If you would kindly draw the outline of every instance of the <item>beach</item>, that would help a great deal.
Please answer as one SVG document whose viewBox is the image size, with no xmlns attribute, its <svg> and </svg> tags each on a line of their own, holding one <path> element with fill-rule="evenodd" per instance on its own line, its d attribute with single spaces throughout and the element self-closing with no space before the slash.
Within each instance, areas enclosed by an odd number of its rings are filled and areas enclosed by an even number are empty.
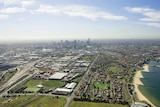
<svg viewBox="0 0 160 107">
<path fill-rule="evenodd" d="M 149 101 L 140 91 L 138 88 L 139 85 L 143 85 L 143 84 L 140 79 L 141 78 L 143 78 L 142 72 L 149 72 L 148 67 L 148 65 L 144 65 L 143 68 L 145 69 L 137 71 L 134 77 L 134 81 L 133 82 L 135 87 L 135 91 L 140 102 L 141 101 L 145 101 L 153 107 L 157 107 Z"/>
</svg>

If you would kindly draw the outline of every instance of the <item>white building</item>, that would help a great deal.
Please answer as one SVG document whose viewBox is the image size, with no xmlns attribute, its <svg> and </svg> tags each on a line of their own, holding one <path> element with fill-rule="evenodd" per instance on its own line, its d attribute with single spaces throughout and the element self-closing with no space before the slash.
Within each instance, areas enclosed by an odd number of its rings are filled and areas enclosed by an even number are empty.
<svg viewBox="0 0 160 107">
<path fill-rule="evenodd" d="M 74 89 L 77 84 L 78 83 L 71 82 L 73 83 L 68 83 L 65 87 L 65 88 L 70 89 Z"/>
<path fill-rule="evenodd" d="M 55 94 L 61 94 L 65 95 L 69 94 L 74 90 L 72 89 L 62 88 L 59 88 L 55 89 L 56 90 L 52 93 Z"/>
<path fill-rule="evenodd" d="M 134 107 L 149 107 L 148 104 L 143 103 L 139 102 L 133 102 L 135 103 L 131 106 Z"/>
<path fill-rule="evenodd" d="M 54 80 L 60 80 L 64 78 L 68 73 L 63 73 L 58 72 L 54 73 L 51 77 L 50 75 L 49 79 Z"/>
</svg>

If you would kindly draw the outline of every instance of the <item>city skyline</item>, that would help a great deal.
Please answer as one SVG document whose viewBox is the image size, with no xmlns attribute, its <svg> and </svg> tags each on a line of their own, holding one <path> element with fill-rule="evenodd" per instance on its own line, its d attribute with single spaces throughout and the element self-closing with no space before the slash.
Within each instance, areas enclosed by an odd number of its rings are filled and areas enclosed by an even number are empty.
<svg viewBox="0 0 160 107">
<path fill-rule="evenodd" d="M 64 0 L 30 0 L 0 0 L 0 26 L 1 30 L 0 31 L 1 35 L 0 40 L 3 41 L 10 41 L 33 40 L 49 40 L 54 39 L 52 40 L 69 39 L 85 39 L 89 38 L 94 39 L 154 39 L 159 38 L 160 30 L 160 9 L 158 5 L 160 1 L 157 0 L 154 2 L 150 0 L 142 0 L 140 1 L 136 0 L 132 1 L 126 0 L 117 0 L 119 1 L 113 0 L 111 1 L 107 0 L 100 0 L 102 1 L 94 0 L 87 0 L 89 1 L 81 0 L 75 0 L 77 1 L 71 0 L 66 1 Z"/>
</svg>

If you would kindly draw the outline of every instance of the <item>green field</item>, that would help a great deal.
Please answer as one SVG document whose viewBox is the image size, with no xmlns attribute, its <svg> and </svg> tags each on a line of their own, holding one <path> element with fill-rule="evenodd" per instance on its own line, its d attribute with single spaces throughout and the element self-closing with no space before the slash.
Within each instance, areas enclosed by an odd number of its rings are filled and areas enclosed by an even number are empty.
<svg viewBox="0 0 160 107">
<path fill-rule="evenodd" d="M 78 83 L 82 78 L 82 76 L 78 77 L 72 80 L 72 82 L 74 82 Z"/>
<path fill-rule="evenodd" d="M 0 102 L 7 101 L 8 99 L 9 98 L 4 98 L 0 97 Z"/>
<path fill-rule="evenodd" d="M 0 107 L 64 107 L 65 103 L 66 103 L 66 99 L 64 98 L 57 98 L 50 96 L 22 96 L 12 99 L 12 101 L 2 105 L 1 103 Z"/>
<path fill-rule="evenodd" d="M 40 89 L 41 88 L 33 87 L 29 87 L 25 89 L 24 92 L 38 92 Z"/>
<path fill-rule="evenodd" d="M 70 107 L 129 107 L 126 105 L 114 104 L 100 103 L 88 102 L 76 101 L 72 101 Z"/>
<path fill-rule="evenodd" d="M 0 72 L 0 79 L 1 77 L 3 73 L 4 72 Z"/>
<path fill-rule="evenodd" d="M 100 82 L 96 82 L 93 84 L 95 88 L 104 89 L 102 90 L 107 89 L 110 87 L 110 84 L 108 84 Z"/>
<path fill-rule="evenodd" d="M 113 72 L 117 73 L 115 72 L 120 72 L 122 70 L 120 68 L 116 67 L 110 67 L 106 70 L 108 71 Z"/>
<path fill-rule="evenodd" d="M 94 56 L 85 55 L 81 57 L 81 60 L 88 61 L 93 61 L 95 58 L 95 56 Z"/>
<path fill-rule="evenodd" d="M 44 86 L 46 88 L 56 88 L 61 87 L 65 85 L 65 82 L 60 81 L 56 80 L 36 80 L 32 79 L 28 81 L 25 85 L 26 86 L 29 88 L 30 86 L 31 88 L 36 86 L 40 84 Z"/>
</svg>

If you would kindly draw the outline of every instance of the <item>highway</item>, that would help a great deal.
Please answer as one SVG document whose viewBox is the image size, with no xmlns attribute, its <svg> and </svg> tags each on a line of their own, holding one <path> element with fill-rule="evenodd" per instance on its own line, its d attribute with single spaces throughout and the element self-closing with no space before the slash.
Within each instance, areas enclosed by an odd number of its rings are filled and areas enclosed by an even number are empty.
<svg viewBox="0 0 160 107">
<path fill-rule="evenodd" d="M 16 74 L 13 76 L 12 77 L 12 78 L 8 80 L 5 84 L 0 87 L 0 90 L 4 90 L 0 93 L 0 96 L 2 96 L 8 93 L 6 92 L 8 91 L 16 86 L 24 81 L 32 76 L 37 72 L 38 72 L 38 70 L 34 70 L 36 71 L 32 74 L 29 74 L 29 72 L 27 72 L 30 68 L 34 66 L 35 64 L 41 60 L 45 60 L 43 59 L 45 58 L 41 59 L 27 63 L 28 64 L 23 65 L 24 68 L 22 70 L 18 70 Z M 18 80 L 24 76 L 26 75 L 30 75 L 29 76 L 22 80 L 18 82 Z"/>
<path fill-rule="evenodd" d="M 18 95 L 23 96 L 33 95 L 40 96 L 49 96 L 58 97 L 56 96 L 61 97 L 67 98 L 69 96 L 61 95 L 57 95 L 49 93 L 48 94 L 42 93 L 44 94 L 40 93 L 13 93 L 9 95 L 11 96 L 15 96 L 13 95 L 20 96 Z"/>
</svg>

